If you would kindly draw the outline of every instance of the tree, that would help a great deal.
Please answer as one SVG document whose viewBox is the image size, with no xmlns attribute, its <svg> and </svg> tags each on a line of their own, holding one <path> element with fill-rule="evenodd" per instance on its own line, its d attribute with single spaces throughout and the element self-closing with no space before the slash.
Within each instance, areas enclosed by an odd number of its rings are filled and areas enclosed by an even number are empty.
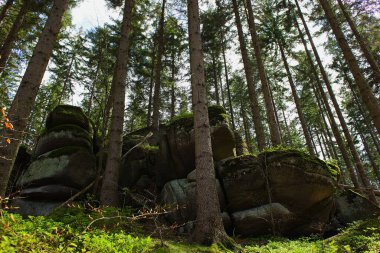
<svg viewBox="0 0 380 253">
<path fill-rule="evenodd" d="M 244 68 L 248 89 L 252 114 L 253 118 L 256 135 L 257 144 L 260 151 L 264 149 L 266 146 L 265 140 L 265 136 L 263 126 L 261 119 L 261 113 L 259 107 L 258 96 L 255 85 L 254 86 L 253 73 L 252 66 L 249 59 L 245 40 L 242 27 L 241 22 L 237 0 L 232 0 L 234 13 L 235 13 L 235 22 L 238 32 L 239 41 L 240 45 L 240 49 L 243 61 Z"/>
<path fill-rule="evenodd" d="M 350 27 L 355 37 L 359 44 L 360 48 L 361 49 L 371 68 L 375 75 L 375 79 L 378 84 L 380 84 L 380 68 L 378 63 L 376 62 L 375 58 L 370 51 L 365 40 L 361 35 L 359 32 L 355 23 L 352 19 L 348 11 L 341 0 L 338 0 L 338 3 L 344 16 Z"/>
<path fill-rule="evenodd" d="M 131 17 L 134 4 L 134 0 L 125 0 L 119 45 L 117 53 L 117 57 L 112 84 L 112 111 L 109 141 L 108 154 L 101 191 L 100 201 L 104 205 L 118 206 L 119 200 L 118 189 L 119 169 L 122 152 L 124 114 L 125 102 L 125 93 L 127 73 L 128 54 L 129 34 L 132 17 Z"/>
<path fill-rule="evenodd" d="M 14 2 L 14 0 L 7 0 L 4 5 L 0 12 L 0 26 L 1 24 L 9 11 L 11 8 Z"/>
<path fill-rule="evenodd" d="M 372 92 L 360 69 L 357 61 L 342 31 L 335 15 L 328 0 L 319 0 L 320 3 L 325 13 L 327 19 L 330 25 L 338 43 L 342 51 L 344 57 L 350 69 L 360 93 L 361 97 L 369 112 L 376 127 L 378 133 L 380 136 L 380 106 L 376 98 Z"/>
<path fill-rule="evenodd" d="M 248 23 L 250 31 L 252 44 L 253 45 L 256 62 L 258 67 L 259 75 L 262 86 L 262 88 L 267 115 L 270 132 L 271 139 L 273 147 L 281 144 L 281 139 L 280 130 L 276 118 L 274 106 L 272 102 L 271 93 L 267 78 L 266 70 L 265 69 L 261 54 L 261 50 L 255 24 L 253 12 L 252 7 L 251 0 L 245 0 L 247 5 L 248 17 Z"/>
<path fill-rule="evenodd" d="M 8 131 L 4 128 L 1 132 L 0 151 L 0 196 L 4 196 L 8 181 L 24 132 L 38 92 L 40 85 L 54 46 L 58 33 L 60 29 L 63 16 L 69 5 L 69 0 L 55 0 L 52 7 L 44 28 L 40 36 L 21 82 L 8 113 L 10 119 L 14 127 L 14 131 Z M 12 140 L 10 144 L 6 143 L 7 137 Z"/>
<path fill-rule="evenodd" d="M 194 238 L 196 242 L 209 245 L 213 243 L 225 242 L 228 237 L 224 230 L 217 191 L 211 143 L 210 128 L 207 105 L 207 97 L 204 73 L 204 68 L 199 17 L 199 8 L 197 0 L 188 0 L 188 19 L 189 39 L 190 59 L 192 94 L 192 98 L 194 117 L 195 150 L 196 164 L 196 186 L 197 218 L 194 234 Z"/>
<path fill-rule="evenodd" d="M 152 126 L 155 131 L 158 131 L 159 127 L 160 115 L 159 111 L 160 105 L 160 95 L 161 81 L 162 61 L 162 57 L 164 53 L 164 32 L 165 12 L 165 8 L 166 0 L 163 0 L 162 3 L 160 21 L 159 19 L 158 36 L 158 43 L 157 60 L 155 68 L 155 81 L 153 101 L 153 115 Z"/>
</svg>

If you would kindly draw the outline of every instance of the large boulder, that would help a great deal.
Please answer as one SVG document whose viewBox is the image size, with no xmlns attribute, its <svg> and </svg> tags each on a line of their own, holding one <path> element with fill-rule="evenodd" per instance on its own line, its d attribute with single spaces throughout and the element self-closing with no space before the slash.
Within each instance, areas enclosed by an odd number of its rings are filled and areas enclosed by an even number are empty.
<svg viewBox="0 0 380 253">
<path fill-rule="evenodd" d="M 34 149 L 33 157 L 37 157 L 52 150 L 53 150 L 68 146 L 75 146 L 84 148 L 91 152 L 93 151 L 93 136 L 87 131 L 82 128 L 75 125 L 60 125 L 47 130 L 40 135 L 37 141 L 37 143 Z"/>
<path fill-rule="evenodd" d="M 335 216 L 338 222 L 343 225 L 354 222 L 354 221 L 366 219 L 380 216 L 380 208 L 371 202 L 365 197 L 358 193 L 352 190 L 345 190 L 336 195 L 335 199 L 336 205 L 337 210 Z"/>
<path fill-rule="evenodd" d="M 258 157 L 250 155 L 227 159 L 221 162 L 218 168 L 218 172 L 226 197 L 228 211 L 232 213 L 235 223 L 240 234 L 248 235 L 257 233 L 264 234 L 275 226 L 278 233 L 296 235 L 300 234 L 321 233 L 326 225 L 330 220 L 335 210 L 333 197 L 336 185 L 338 173 L 337 168 L 331 166 L 317 158 L 295 150 L 262 152 Z M 263 227 L 266 223 L 266 228 L 258 230 L 245 229 L 251 227 Z"/>
<path fill-rule="evenodd" d="M 52 110 L 48 115 L 46 122 L 46 129 L 49 130 L 55 127 L 65 125 L 75 125 L 80 127 L 87 131 L 92 135 L 94 134 L 93 124 L 85 114 L 81 108 L 79 107 L 68 105 L 59 105 Z"/>
<path fill-rule="evenodd" d="M 96 173 L 96 164 L 95 155 L 80 147 L 65 147 L 51 151 L 42 155 L 36 160 L 32 162 L 17 182 L 17 186 L 20 188 L 28 188 L 49 185 L 62 185 L 76 188 L 77 189 L 81 189 L 85 187 L 94 180 Z"/>
<path fill-rule="evenodd" d="M 170 157 L 173 161 L 172 172 L 171 174 L 175 176 L 175 178 L 184 178 L 191 171 L 195 169 L 195 148 L 193 122 L 193 114 L 189 113 L 185 113 L 174 118 L 167 126 L 167 144 L 169 145 Z M 221 160 L 235 155 L 235 141 L 234 134 L 229 125 L 228 121 L 228 117 L 223 107 L 217 106 L 210 106 L 208 109 L 209 113 L 210 127 L 213 155 L 214 161 L 217 162 Z"/>
<path fill-rule="evenodd" d="M 178 180 L 173 180 L 165 184 L 160 196 L 161 203 L 169 207 L 169 212 L 166 216 L 169 222 L 179 224 L 184 223 L 190 221 L 194 221 L 196 218 L 196 182 L 185 179 L 176 179 Z M 226 206 L 224 196 L 218 180 L 216 182 L 220 205 L 221 207 L 221 211 L 224 211 Z"/>
</svg>

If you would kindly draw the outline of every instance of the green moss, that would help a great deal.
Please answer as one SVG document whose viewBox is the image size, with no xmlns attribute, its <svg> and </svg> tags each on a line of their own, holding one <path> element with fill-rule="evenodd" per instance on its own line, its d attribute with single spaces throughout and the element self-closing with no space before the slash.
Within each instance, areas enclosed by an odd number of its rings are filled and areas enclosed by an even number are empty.
<svg viewBox="0 0 380 253">
<path fill-rule="evenodd" d="M 169 121 L 168 126 L 173 128 L 180 127 L 187 129 L 191 129 L 193 126 L 194 116 L 193 118 L 193 113 L 188 112 L 184 112 L 186 113 L 183 113 L 174 117 Z"/>
<path fill-rule="evenodd" d="M 81 127 L 71 124 L 64 124 L 62 125 L 56 126 L 49 129 L 45 129 L 41 132 L 40 136 L 43 136 L 49 133 L 55 132 L 66 131 L 71 131 L 74 136 L 79 137 L 86 139 L 90 142 L 92 143 L 93 141 L 93 136 L 87 131 Z"/>
<path fill-rule="evenodd" d="M 254 166 L 259 164 L 259 161 L 256 156 L 255 156 L 251 154 L 246 154 L 248 155 L 243 155 L 236 157 L 226 159 L 222 161 L 222 164 L 223 170 L 219 172 L 222 174 L 218 176 L 223 177 L 224 177 L 228 175 L 228 174 L 232 174 L 242 169 L 247 168 L 251 168 Z"/>
<path fill-rule="evenodd" d="M 168 126 L 171 127 L 181 127 L 188 130 L 192 128 L 193 126 L 194 119 L 193 118 L 193 113 L 189 112 L 186 112 L 181 114 L 174 117 L 169 121 Z M 208 111 L 210 123 L 211 125 L 215 125 L 221 122 L 228 122 L 229 118 L 229 115 L 227 115 L 225 110 L 222 106 L 214 105 L 213 105 L 208 107 Z"/>
<path fill-rule="evenodd" d="M 148 145 L 142 145 L 141 148 L 145 150 L 154 152 L 159 150 L 159 146 L 152 145 L 146 144 Z"/>
<path fill-rule="evenodd" d="M 297 156 L 303 159 L 302 160 L 302 161 L 306 161 L 318 165 L 322 166 L 330 177 L 337 181 L 340 175 L 340 170 L 337 164 L 330 161 L 331 162 L 326 162 L 322 160 L 315 156 L 309 154 L 306 150 L 302 149 L 298 149 L 291 147 L 277 146 L 265 150 L 258 154 L 258 158 L 259 157 L 267 159 L 274 155 L 281 156 L 281 157 L 292 156 Z"/>
<path fill-rule="evenodd" d="M 79 107 L 68 105 L 58 105 L 58 106 L 54 108 L 54 110 L 50 112 L 46 120 L 46 129 L 50 129 L 57 126 L 67 124 L 71 124 L 79 126 L 86 130 L 92 135 L 93 133 L 93 125 L 89 118 L 85 115 L 81 108 Z"/>
</svg>

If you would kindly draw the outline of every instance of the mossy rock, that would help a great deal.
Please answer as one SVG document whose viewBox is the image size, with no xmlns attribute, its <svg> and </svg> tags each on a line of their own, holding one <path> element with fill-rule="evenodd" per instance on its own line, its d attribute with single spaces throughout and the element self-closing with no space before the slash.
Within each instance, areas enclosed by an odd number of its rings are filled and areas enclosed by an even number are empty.
<svg viewBox="0 0 380 253">
<path fill-rule="evenodd" d="M 88 117 L 84 114 L 83 110 L 79 107 L 68 105 L 58 105 L 54 110 L 50 112 L 46 120 L 46 128 L 49 130 L 55 127 L 62 125 L 76 125 L 84 129 L 90 133 L 92 136 L 94 132 L 93 128 L 93 124 Z"/>
<path fill-rule="evenodd" d="M 96 160 L 95 156 L 87 150 L 79 147 L 66 147 L 54 150 L 39 156 L 37 160 L 33 161 L 16 183 L 19 188 L 28 188 L 54 184 L 72 187 L 77 189 L 81 189 L 85 187 L 95 179 L 96 173 Z"/>
<path fill-rule="evenodd" d="M 93 140 L 91 135 L 87 131 L 82 128 L 75 125 L 60 125 L 44 132 L 38 139 L 34 150 L 33 157 L 35 158 L 43 154 L 53 150 L 69 146 L 74 146 L 81 147 L 86 149 L 90 152 L 93 152 Z"/>
<path fill-rule="evenodd" d="M 189 112 L 186 112 L 181 114 L 174 117 L 168 124 L 169 127 L 174 127 L 183 128 L 187 130 L 189 130 L 193 128 L 194 122 L 194 118 L 193 113 Z M 223 122 L 228 123 L 228 119 L 229 117 L 226 113 L 225 109 L 221 106 L 216 105 L 208 106 L 208 110 L 210 125 L 215 125 Z"/>
</svg>

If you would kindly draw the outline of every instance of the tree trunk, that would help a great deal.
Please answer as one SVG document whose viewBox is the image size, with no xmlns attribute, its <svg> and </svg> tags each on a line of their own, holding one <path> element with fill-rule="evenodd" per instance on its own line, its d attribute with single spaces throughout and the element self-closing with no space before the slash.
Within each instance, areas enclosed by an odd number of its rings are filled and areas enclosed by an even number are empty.
<svg viewBox="0 0 380 253">
<path fill-rule="evenodd" d="M 14 0 L 7 0 L 2 9 L 0 13 L 0 25 L 1 25 L 4 19 L 12 6 L 14 2 Z"/>
<path fill-rule="evenodd" d="M 61 92 L 58 99 L 58 105 L 61 104 L 63 99 L 64 99 L 65 95 L 65 91 L 67 88 L 67 87 L 70 77 L 75 57 L 75 53 L 70 60 L 69 66 L 65 74 L 65 78 L 63 84 Z"/>
<path fill-rule="evenodd" d="M 153 40 L 153 44 L 151 60 L 152 61 L 151 63 L 152 65 L 150 79 L 149 94 L 147 120 L 147 127 L 150 127 L 151 125 L 151 117 L 152 105 L 153 95 L 154 79 L 154 75 L 156 56 L 156 39 L 154 35 Z"/>
<path fill-rule="evenodd" d="M 234 119 L 234 114 L 232 106 L 232 99 L 230 89 L 228 71 L 226 59 L 225 48 L 225 43 L 226 43 L 223 37 L 223 35 L 221 35 L 222 43 L 222 52 L 224 69 L 225 75 L 225 79 L 227 90 L 228 103 L 231 119 L 233 130 L 237 129 L 236 128 L 235 122 Z"/>
<path fill-rule="evenodd" d="M 249 129 L 246 113 L 244 109 L 242 103 L 241 105 L 241 109 L 240 109 L 243 122 L 243 126 L 244 130 L 245 139 L 248 151 L 250 152 L 248 153 L 253 153 L 253 149 L 251 141 L 252 140 L 251 135 Z"/>
<path fill-rule="evenodd" d="M 54 46 L 56 41 L 57 36 L 61 26 L 62 18 L 68 6 L 69 0 L 55 0 L 44 28 L 40 36 L 21 82 L 8 113 L 10 119 L 14 127 L 13 131 L 3 129 L 0 136 L 5 136 L 11 139 L 11 143 L 7 145 L 6 139 L 2 137 L 0 144 L 0 196 L 4 196 L 8 181 L 23 135 L 29 117 L 31 112 L 44 74 Z"/>
<path fill-rule="evenodd" d="M 158 43 L 157 62 L 155 72 L 155 81 L 153 101 L 153 112 L 152 127 L 154 131 L 158 131 L 159 129 L 160 115 L 159 108 L 160 110 L 160 97 L 161 81 L 162 61 L 162 57 L 164 53 L 164 28 L 165 10 L 166 0 L 163 0 L 162 3 L 160 20 L 159 21 L 158 39 Z"/>
<path fill-rule="evenodd" d="M 365 170 L 358 154 L 350 133 L 342 113 L 339 105 L 337 101 L 327 74 L 323 66 L 323 64 L 320 58 L 317 50 L 315 46 L 312 38 L 309 31 L 306 22 L 304 24 L 307 35 L 308 35 L 311 46 L 322 76 L 322 78 L 325 84 L 327 89 L 336 112 L 346 140 L 354 160 L 357 170 L 364 185 L 364 187 L 368 189 L 367 193 L 369 198 L 372 202 L 376 203 L 376 199 L 373 193 L 372 187 L 370 182 L 365 172 Z M 326 108 L 328 105 L 326 102 Z M 300 14 L 301 12 L 299 7 Z M 304 23 L 304 19 L 303 20 Z"/>
<path fill-rule="evenodd" d="M 284 118 L 285 127 L 287 132 L 288 136 L 289 143 L 287 143 L 291 146 L 293 145 L 292 138 L 291 139 L 291 134 L 288 123 L 287 122 L 284 110 L 282 109 L 281 108 L 283 118 Z"/>
<path fill-rule="evenodd" d="M 338 0 L 338 3 L 346 20 L 348 23 L 355 37 L 358 42 L 361 49 L 364 55 L 373 71 L 375 75 L 375 77 L 376 83 L 380 84 L 380 69 L 379 65 L 376 61 L 375 58 L 368 48 L 365 39 L 362 37 L 357 29 L 355 24 L 345 7 L 341 0 Z"/>
<path fill-rule="evenodd" d="M 0 50 L 0 75 L 5 69 L 6 65 L 9 58 L 14 44 L 18 37 L 19 30 L 20 30 L 27 12 L 28 12 L 29 8 L 31 4 L 31 0 L 24 0 L 13 24 Z"/>
<path fill-rule="evenodd" d="M 118 184 L 119 178 L 119 170 L 122 153 L 123 127 L 124 119 L 125 98 L 125 94 L 127 74 L 128 53 L 129 41 L 129 34 L 131 23 L 131 15 L 134 4 L 134 0 L 126 0 L 125 2 L 121 32 L 117 54 L 117 58 L 114 73 L 111 92 L 113 93 L 111 123 L 109 137 L 109 143 L 107 160 L 101 190 L 100 200 L 102 205 L 117 206 L 119 203 Z"/>
<path fill-rule="evenodd" d="M 175 115 L 175 53 L 172 53 L 171 71 L 171 104 L 170 109 L 171 115 L 170 113 L 170 118 L 173 119 Z"/>
<path fill-rule="evenodd" d="M 371 153 L 371 150 L 369 148 L 364 136 L 360 132 L 360 135 L 364 148 L 366 152 L 371 165 L 373 170 L 374 175 L 379 182 L 380 182 L 380 170 L 376 163 L 376 162 L 374 158 Z"/>
<path fill-rule="evenodd" d="M 361 96 L 363 101 L 366 106 L 373 121 L 377 129 L 378 134 L 380 134 L 380 106 L 376 98 L 372 92 L 360 69 L 357 61 L 347 42 L 328 1 L 329 0 L 319 0 L 320 3 L 326 15 L 326 17 L 331 27 L 339 45 L 343 53 L 343 55 L 349 67 L 357 85 Z"/>
<path fill-rule="evenodd" d="M 241 22 L 237 0 L 232 0 L 235 17 L 235 21 L 238 33 L 240 47 L 244 68 L 247 83 L 251 109 L 252 113 L 255 130 L 258 148 L 261 152 L 266 146 L 265 139 L 265 135 L 263 125 L 261 119 L 261 112 L 259 107 L 258 96 L 254 82 L 253 77 L 253 72 L 251 64 L 249 59 L 243 32 Z"/>
<path fill-rule="evenodd" d="M 269 127 L 272 145 L 276 146 L 281 144 L 281 137 L 278 123 L 276 120 L 275 110 L 273 104 L 272 104 L 270 88 L 266 77 L 266 73 L 263 61 L 261 55 L 261 51 L 256 30 L 253 13 L 252 7 L 251 0 L 246 0 L 247 5 L 248 17 L 248 23 L 251 36 L 252 43 L 254 50 L 255 57 L 258 68 L 259 75 L 262 86 L 262 88 L 266 110 Z"/>
<path fill-rule="evenodd" d="M 221 214 L 217 191 L 211 143 L 210 129 L 207 104 L 207 96 L 204 72 L 204 68 L 200 27 L 199 9 L 197 0 L 188 0 L 188 22 L 189 36 L 190 58 L 193 109 L 194 115 L 195 154 L 196 160 L 196 186 L 197 218 L 193 236 L 194 240 L 199 243 L 209 245 L 213 243 L 226 242 L 228 237 L 224 230 Z"/>
<path fill-rule="evenodd" d="M 344 142 L 340 134 L 340 131 L 337 124 L 336 124 L 334 116 L 329 105 L 329 103 L 320 80 L 310 53 L 308 50 L 307 45 L 299 26 L 297 21 L 296 23 L 299 33 L 299 35 L 302 41 L 310 66 L 312 66 L 312 71 L 317 84 L 318 91 L 313 87 L 316 96 L 320 95 L 325 106 L 326 111 L 330 120 L 331 125 L 330 125 L 342 156 L 345 163 L 351 179 L 355 187 L 358 188 L 360 187 L 358 180 L 354 171 L 351 164 L 351 161 L 345 147 Z M 300 16 L 304 26 L 310 42 L 311 44 L 311 36 L 307 28 L 306 21 L 305 23 L 301 12 L 299 11 L 298 13 Z"/>
<path fill-rule="evenodd" d="M 215 57 L 212 53 L 212 58 L 213 72 L 214 86 L 215 92 L 216 104 L 219 105 L 220 105 L 219 89 L 218 84 L 218 80 L 217 69 Z"/>
<path fill-rule="evenodd" d="M 282 42 L 278 42 L 279 47 L 280 49 L 281 55 L 287 74 L 288 79 L 291 89 L 293 97 L 299 117 L 306 142 L 307 148 L 311 155 L 316 155 L 314 152 L 311 141 L 311 138 L 307 128 L 307 124 L 303 111 L 299 97 L 290 70 L 285 54 Z"/>
</svg>

